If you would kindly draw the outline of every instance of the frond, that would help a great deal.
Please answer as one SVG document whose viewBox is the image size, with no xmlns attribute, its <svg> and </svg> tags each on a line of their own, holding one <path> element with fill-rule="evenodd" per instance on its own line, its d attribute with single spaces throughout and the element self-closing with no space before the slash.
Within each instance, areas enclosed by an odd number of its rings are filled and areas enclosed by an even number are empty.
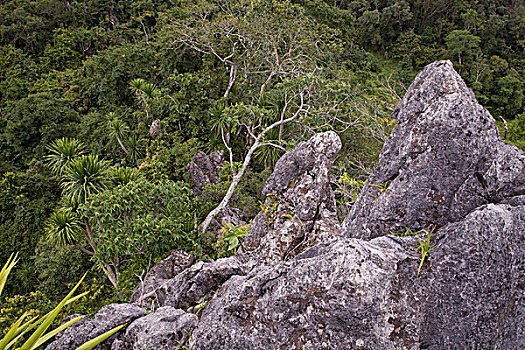
<svg viewBox="0 0 525 350">
<path fill-rule="evenodd" d="M 61 139 L 57 139 L 52 142 L 45 148 L 51 153 L 44 157 L 45 162 L 49 169 L 57 175 L 62 175 L 64 171 L 74 159 L 84 154 L 85 150 L 83 143 L 76 139 L 62 138 Z"/>
<path fill-rule="evenodd" d="M 50 242 L 58 246 L 65 246 L 73 244 L 77 242 L 79 236 L 82 231 L 82 224 L 74 212 L 62 209 L 55 212 L 46 220 L 45 225 L 46 238 Z"/>
<path fill-rule="evenodd" d="M 61 185 L 63 191 L 63 195 L 67 197 L 73 204 L 77 204 L 84 203 L 89 196 L 99 192 L 107 187 L 109 165 L 108 161 L 100 160 L 97 155 L 85 155 L 72 161 L 65 172 Z"/>
</svg>

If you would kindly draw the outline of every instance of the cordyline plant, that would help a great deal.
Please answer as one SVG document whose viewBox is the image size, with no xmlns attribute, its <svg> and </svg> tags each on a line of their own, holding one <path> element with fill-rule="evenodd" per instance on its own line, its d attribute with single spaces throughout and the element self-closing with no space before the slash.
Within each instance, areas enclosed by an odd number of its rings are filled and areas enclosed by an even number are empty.
<svg viewBox="0 0 525 350">
<path fill-rule="evenodd" d="M 32 350 L 38 348 L 57 334 L 81 319 L 81 316 L 75 318 L 50 331 L 48 329 L 65 306 L 73 302 L 86 295 L 87 292 L 81 294 L 74 297 L 72 296 L 84 279 L 85 275 L 82 278 L 66 297 L 53 310 L 41 317 L 28 318 L 27 312 L 20 316 L 16 322 L 10 327 L 5 335 L 0 340 L 0 350 L 6 350 L 10 349 L 17 350 Z M 126 325 L 121 325 L 85 343 L 75 350 L 87 350 L 92 349 L 118 331 Z M 17 262 L 17 254 L 12 254 L 0 272 L 0 297 L 6 282 L 9 274 Z"/>
</svg>

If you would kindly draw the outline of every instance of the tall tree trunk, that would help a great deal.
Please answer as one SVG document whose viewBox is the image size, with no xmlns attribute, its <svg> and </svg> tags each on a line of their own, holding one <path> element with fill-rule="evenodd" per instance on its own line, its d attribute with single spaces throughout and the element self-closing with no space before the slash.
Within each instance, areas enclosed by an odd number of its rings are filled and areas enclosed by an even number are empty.
<svg viewBox="0 0 525 350">
<path fill-rule="evenodd" d="M 230 93 L 237 76 L 237 66 L 236 64 L 232 64 L 230 70 L 230 74 L 228 87 L 224 95 L 224 98 L 226 98 L 229 96 L 229 92 Z"/>
</svg>

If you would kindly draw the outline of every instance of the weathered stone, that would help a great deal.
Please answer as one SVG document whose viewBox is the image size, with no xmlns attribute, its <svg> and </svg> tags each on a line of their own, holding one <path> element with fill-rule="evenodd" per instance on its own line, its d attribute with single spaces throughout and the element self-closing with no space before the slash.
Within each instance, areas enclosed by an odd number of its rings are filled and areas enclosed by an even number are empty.
<svg viewBox="0 0 525 350">
<path fill-rule="evenodd" d="M 233 349 L 353 349 L 362 344 L 366 349 L 373 345 L 373 341 L 383 338 L 390 328 L 387 315 L 382 312 L 389 307 L 388 289 L 384 285 L 395 272 L 396 266 L 393 261 L 406 259 L 407 255 L 401 245 L 388 238 L 379 238 L 372 242 L 364 242 L 354 239 L 346 239 L 318 245 L 282 264 L 258 269 L 248 276 L 233 278 L 226 283 L 212 303 L 205 310 L 198 328 L 194 330 L 190 349 L 217 349 L 227 347 Z"/>
<path fill-rule="evenodd" d="M 160 131 L 160 119 L 156 119 L 158 120 L 153 121 L 150 127 L 149 132 L 152 139 L 156 139 L 157 138 Z"/>
<path fill-rule="evenodd" d="M 326 132 L 313 136 L 309 141 L 300 143 L 295 150 L 285 153 L 276 164 L 273 172 L 266 182 L 263 192 L 267 197 L 264 204 L 265 210 L 261 211 L 252 222 L 249 233 L 243 244 L 243 251 L 253 250 L 258 262 L 272 263 L 291 258 L 302 251 L 319 243 L 337 237 L 339 233 L 339 223 L 337 219 L 335 197 L 330 184 L 330 173 L 336 155 L 341 148 L 341 140 L 335 132 Z"/>
<path fill-rule="evenodd" d="M 145 310 L 135 305 L 129 304 L 111 304 L 100 309 L 91 320 L 84 318 L 74 324 L 63 332 L 59 338 L 47 346 L 46 350 L 70 350 L 75 349 L 86 342 L 120 325 L 129 323 L 138 318 L 145 316 Z M 121 331 L 120 331 L 93 349 L 102 350 L 109 350 L 112 343 Z"/>
<path fill-rule="evenodd" d="M 135 302 L 145 307 L 169 305 L 178 308 L 187 309 L 200 303 L 211 291 L 215 290 L 223 283 L 233 275 L 244 274 L 245 265 L 242 264 L 237 257 L 231 257 L 207 263 L 200 262 L 186 269 L 180 274 L 158 286 L 154 292 L 144 295 Z"/>
<path fill-rule="evenodd" d="M 135 303 L 144 295 L 149 294 L 154 300 L 155 290 L 165 281 L 171 279 L 188 267 L 193 263 L 193 259 L 188 252 L 180 250 L 173 250 L 167 257 L 158 263 L 149 271 L 144 279 L 144 281 L 139 284 L 134 291 L 131 298 L 131 303 Z"/>
<path fill-rule="evenodd" d="M 391 236 L 375 238 L 370 241 L 346 238 L 311 248 L 290 261 L 278 265 L 257 270 L 247 276 L 231 278 L 206 309 L 199 325 L 193 332 L 190 349 L 213 349 L 226 347 L 233 349 L 463 349 L 469 348 L 518 349 L 525 345 L 525 293 L 525 253 L 522 248 L 525 237 L 525 206 L 517 206 L 489 204 L 474 211 L 460 222 L 447 225 L 439 230 L 432 239 L 432 243 L 437 245 L 426 261 L 419 278 L 417 272 L 421 255 L 412 248 L 418 244 L 414 237 L 396 238 Z"/>
<path fill-rule="evenodd" d="M 214 151 L 209 156 L 200 150 L 194 157 L 193 161 L 188 164 L 187 169 L 195 185 L 194 190 L 197 196 L 201 195 L 205 186 L 210 184 L 214 184 L 218 182 L 219 174 L 220 171 L 224 165 L 224 151 Z"/>
<path fill-rule="evenodd" d="M 343 238 L 311 248 L 284 263 L 256 268 L 245 276 L 234 276 L 223 285 L 216 297 L 207 307 L 190 343 L 190 349 L 212 349 L 227 346 L 232 349 L 436 349 L 471 348 L 517 349 L 525 347 L 525 253 L 522 242 L 525 238 L 524 153 L 513 147 L 502 144 L 492 117 L 479 105 L 449 62 L 438 62 L 428 66 L 417 78 L 396 110 L 399 125 L 384 147 L 378 167 L 345 222 L 344 231 L 347 236 L 367 239 Z M 437 228 L 431 237 L 432 250 L 425 260 L 419 277 L 417 273 L 421 258 L 416 237 L 394 238 L 388 232 L 427 228 L 431 223 Z M 374 186 L 388 182 L 387 190 L 380 192 Z"/>
<path fill-rule="evenodd" d="M 429 65 L 417 76 L 393 114 L 398 125 L 383 147 L 379 163 L 363 191 L 368 194 L 360 197 L 343 223 L 343 234 L 354 237 L 368 239 L 394 232 L 403 232 L 407 227 L 417 230 L 433 224 L 439 226 L 462 219 L 471 211 L 482 204 L 499 202 L 503 198 L 525 193 L 525 159 L 523 153 L 511 146 L 505 145 L 501 139 L 494 120 L 486 110 L 478 104 L 472 92 L 454 70 L 450 61 L 439 61 Z M 378 186 L 384 186 L 387 190 L 377 190 Z"/>
<path fill-rule="evenodd" d="M 202 197 L 205 191 L 206 186 L 209 185 L 218 183 L 219 179 L 219 173 L 225 164 L 224 155 L 224 151 L 213 151 L 209 156 L 200 150 L 194 157 L 193 161 L 188 164 L 187 169 L 194 183 L 193 191 L 197 197 Z M 242 210 L 228 206 L 219 212 L 211 224 L 211 226 L 217 230 L 226 223 L 231 224 L 235 226 L 240 225 L 244 225 L 247 223 L 242 219 L 244 215 Z"/>
<path fill-rule="evenodd" d="M 112 346 L 111 350 L 170 350 L 182 348 L 189 338 L 193 329 L 198 324 L 198 318 L 196 315 L 187 313 L 181 310 L 169 306 L 160 308 L 153 313 L 136 320 L 128 326 L 125 334 L 121 337 L 122 339 L 115 340 Z"/>
</svg>

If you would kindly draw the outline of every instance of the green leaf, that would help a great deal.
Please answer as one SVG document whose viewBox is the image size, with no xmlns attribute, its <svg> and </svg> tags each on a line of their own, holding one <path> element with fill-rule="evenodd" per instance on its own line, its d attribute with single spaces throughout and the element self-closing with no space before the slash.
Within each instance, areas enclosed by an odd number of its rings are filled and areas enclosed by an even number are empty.
<svg viewBox="0 0 525 350">
<path fill-rule="evenodd" d="M 61 325 L 54 330 L 52 331 L 47 333 L 42 337 L 35 343 L 34 348 L 37 348 L 44 343 L 73 324 L 80 320 L 83 316 L 79 316 Z"/>
<path fill-rule="evenodd" d="M 108 338 L 121 329 L 126 325 L 124 324 L 123 324 L 91 340 L 85 343 L 76 349 L 77 350 L 88 350 L 92 349 L 99 344 Z"/>
<path fill-rule="evenodd" d="M 53 322 L 59 313 L 69 300 L 85 278 L 87 274 L 87 272 L 66 297 L 59 303 L 57 307 L 48 314 L 43 320 L 41 324 L 30 337 L 22 346 L 19 350 L 32 350 L 36 348 L 36 344 L 46 331 Z"/>
<path fill-rule="evenodd" d="M 8 260 L 0 272 L 0 297 L 1 295 L 9 274 L 18 261 L 17 257 L 18 253 L 14 254 L 15 253 L 11 254 Z"/>
</svg>

